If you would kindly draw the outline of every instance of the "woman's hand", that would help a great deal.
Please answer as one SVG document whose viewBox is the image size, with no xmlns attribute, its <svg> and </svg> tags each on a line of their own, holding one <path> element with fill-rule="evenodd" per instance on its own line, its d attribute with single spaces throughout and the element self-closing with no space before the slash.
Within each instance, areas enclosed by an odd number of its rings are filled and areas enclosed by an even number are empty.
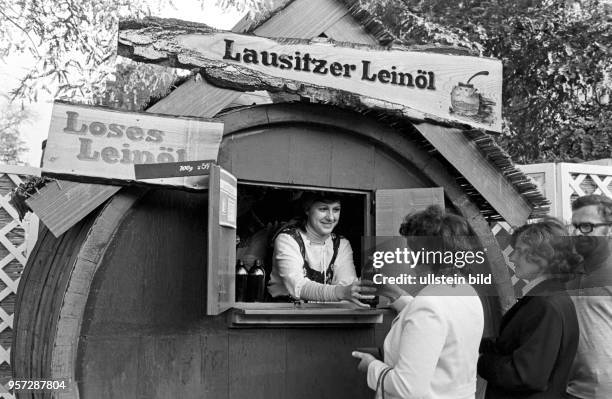
<svg viewBox="0 0 612 399">
<path fill-rule="evenodd" d="M 400 296 L 409 295 L 397 285 L 393 284 L 378 284 L 375 286 L 377 290 L 376 295 L 387 297 L 390 301 L 392 303 L 397 300 Z"/>
<path fill-rule="evenodd" d="M 361 307 L 369 308 L 369 305 L 363 303 L 358 299 L 373 299 L 376 289 L 373 282 L 367 280 L 361 281 L 357 280 L 350 285 L 342 286 L 344 285 L 337 285 L 335 289 L 335 293 L 337 297 L 341 300 L 345 300 L 350 301 L 356 304 Z"/>
<path fill-rule="evenodd" d="M 369 364 L 373 361 L 376 360 L 374 356 L 370 354 L 362 352 L 357 351 L 353 351 L 352 354 L 353 357 L 360 359 L 360 361 L 358 365 L 358 370 L 363 372 L 367 372 Z"/>
</svg>

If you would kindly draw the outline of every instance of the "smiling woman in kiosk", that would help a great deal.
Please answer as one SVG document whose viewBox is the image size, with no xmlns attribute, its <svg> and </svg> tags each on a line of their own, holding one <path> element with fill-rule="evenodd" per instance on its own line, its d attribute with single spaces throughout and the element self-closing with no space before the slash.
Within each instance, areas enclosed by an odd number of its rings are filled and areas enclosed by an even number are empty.
<svg viewBox="0 0 612 399">
<path fill-rule="evenodd" d="M 372 298 L 371 294 L 375 291 L 374 287 L 363 285 L 357 278 L 353 258 L 353 252 L 349 241 L 333 232 L 339 221 L 341 210 L 340 198 L 332 193 L 307 193 L 302 200 L 302 209 L 304 213 L 298 222 L 282 228 L 276 235 L 274 239 L 273 265 L 268 290 L 274 301 L 302 300 L 328 302 L 347 300 L 367 308 L 367 306 L 358 300 Z"/>
</svg>

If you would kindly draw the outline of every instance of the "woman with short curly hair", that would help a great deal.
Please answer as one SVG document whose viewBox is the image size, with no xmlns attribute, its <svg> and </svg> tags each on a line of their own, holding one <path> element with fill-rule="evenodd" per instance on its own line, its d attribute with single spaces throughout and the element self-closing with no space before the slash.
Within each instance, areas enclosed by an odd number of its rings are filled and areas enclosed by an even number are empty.
<svg viewBox="0 0 612 399">
<path fill-rule="evenodd" d="M 567 281 L 575 277 L 576 270 L 576 266 L 581 262 L 582 258 L 575 250 L 573 243 L 565 227 L 559 220 L 552 218 L 547 218 L 538 223 L 524 225 L 518 228 L 513 232 L 511 240 L 511 247 L 516 248 L 518 244 L 524 244 L 528 249 L 528 254 L 533 255 L 529 258 L 539 266 L 539 270 L 540 274 L 556 278 Z M 517 274 L 518 278 L 528 279 Z M 523 272 L 520 268 L 517 272 L 521 273 Z M 517 253 L 510 256 L 519 255 Z"/>
<path fill-rule="evenodd" d="M 392 284 L 377 285 L 377 294 L 390 298 L 392 309 L 399 311 L 384 341 L 384 359 L 378 360 L 368 353 L 356 351 L 352 355 L 360 359 L 358 369 L 367 372 L 367 385 L 376 390 L 377 398 L 398 399 L 413 399 L 417 398 L 440 399 L 446 398 L 461 399 L 474 399 L 476 391 L 476 367 L 478 356 L 478 348 L 482 335 L 484 324 L 483 308 L 477 293 L 468 283 L 429 284 L 413 297 L 404 292 L 399 286 Z M 431 206 L 425 210 L 412 213 L 405 217 L 399 233 L 406 237 L 407 247 L 415 251 L 443 251 L 456 252 L 468 249 L 470 231 L 466 220 L 437 206 Z M 419 263 L 416 268 L 426 269 L 437 276 L 444 275 L 451 276 L 460 272 L 460 266 L 455 263 L 446 264 L 442 261 Z"/>
<path fill-rule="evenodd" d="M 528 281 L 523 290 L 523 296 L 502 318 L 499 336 L 495 339 L 485 339 L 481 344 L 481 356 L 478 362 L 478 372 L 488 382 L 486 398 L 556 399 L 564 397 L 570 369 L 577 349 L 579 330 L 575 309 L 571 299 L 563 290 L 564 282 L 572 278 L 576 267 L 582 258 L 576 253 L 568 232 L 559 220 L 548 218 L 540 222 L 522 226 L 513 233 L 512 240 L 513 250 L 509 258 L 514 264 L 516 277 Z"/>
</svg>

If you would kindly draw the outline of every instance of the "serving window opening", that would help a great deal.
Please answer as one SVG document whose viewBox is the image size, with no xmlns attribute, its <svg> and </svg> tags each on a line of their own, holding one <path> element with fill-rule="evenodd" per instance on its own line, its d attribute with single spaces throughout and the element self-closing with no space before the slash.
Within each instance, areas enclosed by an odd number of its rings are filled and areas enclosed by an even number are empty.
<svg viewBox="0 0 612 399">
<path fill-rule="evenodd" d="M 236 257 L 237 271 L 236 280 L 237 302 L 271 302 L 272 298 L 268 292 L 267 286 L 272 270 L 273 238 L 284 226 L 293 225 L 300 219 L 304 217 L 303 202 L 304 197 L 316 193 L 331 193 L 340 200 L 341 206 L 339 221 L 333 232 L 345 238 L 349 241 L 353 251 L 353 261 L 357 275 L 361 275 L 361 238 L 369 232 L 371 224 L 370 219 L 370 194 L 366 192 L 297 186 L 268 185 L 264 184 L 239 182 L 238 187 L 236 243 Z M 245 273 L 250 274 L 256 272 L 256 266 L 265 269 L 266 288 L 262 299 L 252 287 L 246 294 L 238 289 Z M 238 270 L 242 267 L 246 270 Z"/>
</svg>

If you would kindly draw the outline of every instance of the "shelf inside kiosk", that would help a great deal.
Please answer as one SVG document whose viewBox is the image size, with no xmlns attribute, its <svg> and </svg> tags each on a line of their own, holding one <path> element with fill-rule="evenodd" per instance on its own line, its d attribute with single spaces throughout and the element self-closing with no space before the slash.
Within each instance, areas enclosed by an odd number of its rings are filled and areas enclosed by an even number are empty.
<svg viewBox="0 0 612 399">
<path fill-rule="evenodd" d="M 304 197 L 317 191 L 333 192 L 341 201 L 340 219 L 333 232 L 345 238 L 350 242 L 353 252 L 353 259 L 357 275 L 360 276 L 361 254 L 361 238 L 371 229 L 370 193 L 353 191 L 326 190 L 310 187 L 280 186 L 238 182 L 236 246 L 236 255 L 237 267 L 236 282 L 237 298 L 231 318 L 233 325 L 271 324 L 287 325 L 306 324 L 382 323 L 382 311 L 377 309 L 363 309 L 349 302 L 336 302 L 316 303 L 289 299 L 279 300 L 271 297 L 267 289 L 267 285 L 273 265 L 273 238 L 284 226 L 293 225 L 304 215 L 303 204 Z M 254 287 L 256 267 L 265 270 L 265 280 L 266 288 L 263 298 L 254 288 L 241 293 L 239 287 L 245 288 L 244 280 L 251 279 L 249 289 Z"/>
</svg>

